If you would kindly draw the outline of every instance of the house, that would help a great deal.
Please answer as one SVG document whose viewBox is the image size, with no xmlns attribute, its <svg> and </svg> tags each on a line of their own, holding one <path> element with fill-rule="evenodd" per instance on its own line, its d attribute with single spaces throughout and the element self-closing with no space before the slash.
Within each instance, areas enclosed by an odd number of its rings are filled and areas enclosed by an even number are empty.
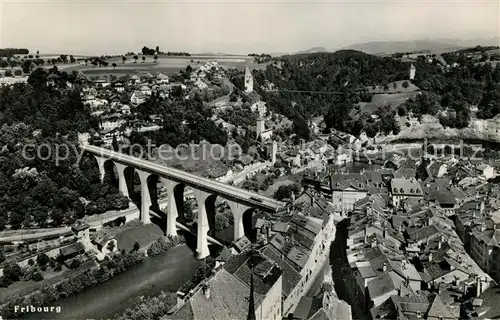
<svg viewBox="0 0 500 320">
<path fill-rule="evenodd" d="M 480 174 L 481 177 L 487 180 L 492 178 L 495 177 L 495 172 L 494 168 L 490 165 L 482 163 L 480 164 L 479 164 L 475 167 L 476 171 Z"/>
<path fill-rule="evenodd" d="M 404 205 L 408 201 L 412 203 L 420 203 L 423 199 L 423 195 L 422 188 L 419 182 L 414 178 L 395 178 L 390 181 L 390 189 L 392 200 L 393 206 L 399 206 Z"/>
<path fill-rule="evenodd" d="M 161 319 L 189 320 L 206 319 L 246 319 L 249 311 L 249 294 L 253 294 L 255 320 L 282 319 L 282 313 L 281 303 L 282 297 L 282 271 L 279 265 L 258 252 L 252 254 L 249 249 L 228 259 L 223 265 L 219 265 L 219 268 L 212 277 L 204 281 L 185 297 L 179 300 L 174 312 Z M 249 265 L 254 265 L 252 272 Z"/>
<path fill-rule="evenodd" d="M 195 86 L 200 90 L 202 90 L 208 88 L 208 84 L 207 84 L 203 81 L 201 79 L 197 79 L 194 83 Z"/>
<path fill-rule="evenodd" d="M 129 82 L 131 85 L 135 85 L 139 83 L 141 80 L 139 76 L 137 75 L 132 75 L 129 80 Z"/>
<path fill-rule="evenodd" d="M 356 202 L 364 198 L 369 194 L 387 194 L 387 187 L 381 172 L 377 172 L 348 173 L 336 173 L 331 175 L 329 180 L 330 188 L 332 195 L 332 202 L 336 210 L 334 211 L 346 213 L 353 210 Z"/>
<path fill-rule="evenodd" d="M 152 94 L 152 90 L 149 86 L 145 85 L 141 87 L 140 90 L 141 93 L 146 96 L 150 96 Z"/>
<path fill-rule="evenodd" d="M 121 113 L 125 115 L 129 115 L 131 113 L 130 106 L 126 105 L 123 105 L 120 109 Z"/>
<path fill-rule="evenodd" d="M 162 73 L 159 73 L 156 78 L 156 83 L 159 84 L 168 84 L 169 82 L 169 77 L 166 75 Z"/>
<path fill-rule="evenodd" d="M 135 106 L 137 106 L 145 102 L 146 100 L 146 98 L 144 94 L 140 91 L 135 91 L 132 95 L 130 99 L 131 104 Z"/>
<path fill-rule="evenodd" d="M 120 92 L 124 92 L 125 88 L 123 84 L 124 83 L 119 82 L 115 82 L 113 86 L 116 91 L 122 93 Z"/>
<path fill-rule="evenodd" d="M 113 252 L 118 250 L 118 248 L 117 239 L 112 234 L 102 230 L 98 230 L 100 231 L 97 231 L 93 238 L 92 242 L 96 247 L 103 255 L 107 255 Z"/>
<path fill-rule="evenodd" d="M 60 249 L 60 259 L 66 261 L 71 259 L 85 252 L 85 248 L 84 246 L 81 242 L 77 242 L 73 244 Z"/>
<path fill-rule="evenodd" d="M 100 88 L 104 88 L 110 86 L 110 83 L 105 79 L 98 79 L 94 81 L 96 82 L 95 83 L 96 87 Z"/>
<path fill-rule="evenodd" d="M 271 129 L 266 129 L 265 126 L 265 120 L 261 117 L 260 116 L 257 120 L 256 130 L 257 138 L 259 138 L 263 141 L 269 140 L 272 136 L 273 134 L 273 130 Z"/>
</svg>

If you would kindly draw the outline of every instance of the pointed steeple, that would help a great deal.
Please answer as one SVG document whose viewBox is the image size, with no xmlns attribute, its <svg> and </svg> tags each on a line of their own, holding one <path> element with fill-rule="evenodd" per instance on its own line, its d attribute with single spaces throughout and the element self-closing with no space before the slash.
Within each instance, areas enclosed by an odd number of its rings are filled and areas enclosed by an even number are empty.
<svg viewBox="0 0 500 320">
<path fill-rule="evenodd" d="M 255 312 L 254 297 L 254 285 L 253 276 L 254 278 L 253 271 L 253 265 L 251 268 L 250 287 L 249 306 L 247 318 L 247 320 L 256 320 Z"/>
<path fill-rule="evenodd" d="M 252 246 L 249 253 L 249 259 L 247 260 L 247 264 L 250 270 L 250 295 L 248 300 L 249 302 L 247 320 L 256 320 L 255 311 L 254 290 L 254 268 L 256 264 L 255 257 L 256 259 L 256 252 L 254 247 Z"/>
</svg>

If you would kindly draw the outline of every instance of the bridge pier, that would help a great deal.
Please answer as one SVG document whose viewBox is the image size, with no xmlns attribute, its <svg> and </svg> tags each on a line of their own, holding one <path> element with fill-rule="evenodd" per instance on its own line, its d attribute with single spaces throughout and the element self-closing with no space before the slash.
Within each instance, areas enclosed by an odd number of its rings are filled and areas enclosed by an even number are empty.
<svg viewBox="0 0 500 320">
<path fill-rule="evenodd" d="M 148 184 L 147 180 L 150 174 L 150 173 L 139 170 L 136 170 L 138 174 L 141 181 L 141 221 L 145 224 L 149 224 L 151 223 L 150 216 L 150 212 L 149 212 L 151 204 L 151 199 L 149 191 Z"/>
<path fill-rule="evenodd" d="M 197 254 L 197 259 L 203 259 L 210 255 L 208 244 L 207 233 L 209 230 L 209 224 L 206 209 L 206 200 L 211 194 L 195 189 L 194 194 L 197 201 L 198 208 L 197 229 L 197 246 L 196 250 Z"/>
<path fill-rule="evenodd" d="M 167 211 L 166 213 L 167 217 L 166 236 L 174 236 L 177 234 L 177 230 L 176 223 L 178 215 L 178 211 L 176 199 L 175 194 L 175 188 L 179 183 L 174 182 L 170 180 L 164 179 L 164 185 L 167 190 Z"/>
<path fill-rule="evenodd" d="M 105 169 L 104 165 L 107 159 L 100 157 L 96 155 L 94 155 L 95 158 L 98 164 L 99 172 L 100 176 L 100 180 L 102 184 L 104 181 L 105 173 Z"/>
<path fill-rule="evenodd" d="M 244 236 L 244 234 L 243 216 L 246 211 L 251 208 L 245 205 L 235 202 L 227 200 L 227 202 L 232 212 L 234 220 L 234 241 L 238 240 Z"/>
<path fill-rule="evenodd" d="M 119 190 L 122 194 L 130 199 L 130 195 L 128 190 L 127 183 L 125 175 L 125 169 L 128 167 L 124 165 L 119 163 L 114 162 L 117 169 L 119 182 Z"/>
</svg>

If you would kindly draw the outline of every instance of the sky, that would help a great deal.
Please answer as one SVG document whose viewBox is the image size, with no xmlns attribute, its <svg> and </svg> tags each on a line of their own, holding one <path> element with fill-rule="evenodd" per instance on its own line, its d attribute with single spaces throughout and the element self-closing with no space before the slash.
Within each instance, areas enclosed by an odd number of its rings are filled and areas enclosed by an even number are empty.
<svg viewBox="0 0 500 320">
<path fill-rule="evenodd" d="M 397 41 L 442 38 L 475 39 L 487 39 L 500 36 L 500 0 L 490 0 L 450 1 L 446 0 L 430 1 L 412 0 L 344 1 L 192 1 L 188 0 L 170 1 L 83 0 L 21 1 L 0 0 L 0 47 L 21 47 L 42 53 L 105 54 L 122 54 L 130 51 L 137 52 L 145 45 L 153 48 L 158 45 L 162 51 L 183 51 L 193 53 L 207 53 L 293 52 L 314 47 L 338 49 L 351 44 L 374 41 Z"/>
</svg>

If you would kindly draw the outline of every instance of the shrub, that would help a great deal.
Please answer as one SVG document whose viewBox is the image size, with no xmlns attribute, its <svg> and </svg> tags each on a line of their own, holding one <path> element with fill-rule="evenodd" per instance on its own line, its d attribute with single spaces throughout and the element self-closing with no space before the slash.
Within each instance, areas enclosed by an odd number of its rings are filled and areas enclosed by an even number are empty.
<svg viewBox="0 0 500 320">
<path fill-rule="evenodd" d="M 31 276 L 31 279 L 38 282 L 43 280 L 43 276 L 42 275 L 39 271 L 35 271 Z"/>
</svg>

